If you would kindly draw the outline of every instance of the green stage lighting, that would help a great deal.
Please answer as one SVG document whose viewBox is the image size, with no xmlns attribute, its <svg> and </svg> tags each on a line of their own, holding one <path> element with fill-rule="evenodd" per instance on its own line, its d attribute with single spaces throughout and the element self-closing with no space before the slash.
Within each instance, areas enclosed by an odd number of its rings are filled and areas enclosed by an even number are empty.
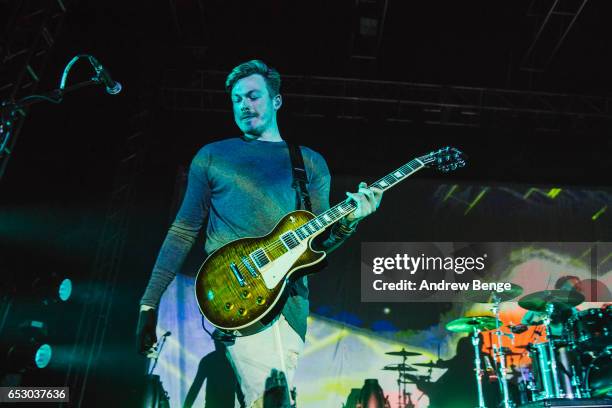
<svg viewBox="0 0 612 408">
<path fill-rule="evenodd" d="M 0 359 L 7 372 L 17 373 L 21 373 L 28 370 L 45 368 L 50 364 L 53 354 L 51 345 L 47 343 L 47 329 L 46 324 L 40 321 L 32 320 L 22 322 L 18 327 L 10 330 L 8 337 L 3 339 L 0 349 Z"/>
<path fill-rule="evenodd" d="M 50 363 L 52 356 L 52 347 L 48 344 L 42 344 L 36 351 L 34 359 L 35 364 L 37 368 L 44 368 Z"/>
<path fill-rule="evenodd" d="M 73 284 L 72 280 L 63 275 L 54 273 L 50 275 L 36 278 L 32 283 L 32 288 L 35 300 L 37 298 L 42 300 L 42 302 L 46 305 L 54 303 L 65 302 L 71 298 L 73 290 Z"/>
<path fill-rule="evenodd" d="M 72 293 L 72 282 L 70 279 L 66 278 L 61 281 L 61 282 L 59 286 L 59 292 L 58 290 L 59 299 L 64 302 L 68 300 L 70 297 Z"/>
</svg>

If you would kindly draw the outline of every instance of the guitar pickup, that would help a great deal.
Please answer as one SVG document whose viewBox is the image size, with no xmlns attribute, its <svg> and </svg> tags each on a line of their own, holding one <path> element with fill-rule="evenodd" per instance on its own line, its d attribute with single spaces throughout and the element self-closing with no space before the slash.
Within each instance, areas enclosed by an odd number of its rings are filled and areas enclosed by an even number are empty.
<svg viewBox="0 0 612 408">
<path fill-rule="evenodd" d="M 235 263 L 232 262 L 230 265 L 230 268 L 241 287 L 244 286 L 245 286 L 245 281 L 244 277 L 240 271 L 239 270 Z"/>
<path fill-rule="evenodd" d="M 261 270 L 262 268 L 270 262 L 270 260 L 267 255 L 263 248 L 258 248 L 258 249 L 251 253 L 250 256 L 254 263 L 257 268 Z"/>
<path fill-rule="evenodd" d="M 258 276 L 257 272 L 253 267 L 246 256 L 243 256 L 241 260 L 251 275 L 252 276 L 256 278 Z"/>
<path fill-rule="evenodd" d="M 288 250 L 290 250 L 298 246 L 299 246 L 300 243 L 293 231 L 289 231 L 280 236 L 280 239 L 283 244 L 287 249 Z"/>
</svg>

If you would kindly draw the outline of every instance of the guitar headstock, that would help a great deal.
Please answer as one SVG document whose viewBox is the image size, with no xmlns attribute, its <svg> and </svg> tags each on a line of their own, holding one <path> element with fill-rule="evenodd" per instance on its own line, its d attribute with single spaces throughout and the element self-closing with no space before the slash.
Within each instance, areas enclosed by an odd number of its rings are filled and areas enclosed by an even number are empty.
<svg viewBox="0 0 612 408">
<path fill-rule="evenodd" d="M 443 172 L 453 171 L 466 165 L 464 154 L 459 150 L 453 147 L 448 147 L 448 146 L 435 151 L 433 151 L 423 156 L 419 157 L 419 160 L 423 162 L 427 167 L 433 167 Z"/>
</svg>

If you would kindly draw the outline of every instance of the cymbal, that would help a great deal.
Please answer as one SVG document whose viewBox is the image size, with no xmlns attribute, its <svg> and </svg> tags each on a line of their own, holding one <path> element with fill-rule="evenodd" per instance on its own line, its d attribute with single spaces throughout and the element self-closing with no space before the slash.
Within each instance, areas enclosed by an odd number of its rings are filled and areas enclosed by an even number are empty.
<svg viewBox="0 0 612 408">
<path fill-rule="evenodd" d="M 414 372 L 419 370 L 409 365 L 405 364 L 394 364 L 393 365 L 389 365 L 385 366 L 382 370 L 393 371 L 410 372 Z"/>
<path fill-rule="evenodd" d="M 435 362 L 431 361 L 427 363 L 417 363 L 411 364 L 414 366 L 432 368 L 446 368 L 441 366 L 440 366 L 438 362 Z"/>
<path fill-rule="evenodd" d="M 507 301 L 515 298 L 523 293 L 523 288 L 516 284 L 511 284 L 511 288 L 502 292 L 493 291 L 471 290 L 463 292 L 466 299 L 473 302 L 482 303 L 494 303 L 494 299 L 498 298 L 500 302 Z"/>
<path fill-rule="evenodd" d="M 501 325 L 501 322 L 497 323 L 495 318 L 490 316 L 475 316 L 471 317 L 458 318 L 446 324 L 446 329 L 450 331 L 455 332 L 471 333 L 475 330 L 484 331 L 495 329 Z"/>
<path fill-rule="evenodd" d="M 398 351 L 395 351 L 387 352 L 384 354 L 395 356 L 407 357 L 412 356 L 416 356 L 421 355 L 421 353 L 409 351 L 406 351 L 403 347 L 402 350 Z"/>
<path fill-rule="evenodd" d="M 430 376 L 418 375 L 408 374 L 404 374 L 404 378 L 406 378 L 410 381 L 415 382 L 413 383 L 425 382 L 429 382 L 430 380 Z"/>
<path fill-rule="evenodd" d="M 568 309 L 578 305 L 584 301 L 585 297 L 580 293 L 576 291 L 552 290 L 544 290 L 524 296 L 518 302 L 521 307 L 528 310 L 537 311 L 546 311 L 547 304 L 553 304 L 555 308 L 563 308 Z"/>
</svg>

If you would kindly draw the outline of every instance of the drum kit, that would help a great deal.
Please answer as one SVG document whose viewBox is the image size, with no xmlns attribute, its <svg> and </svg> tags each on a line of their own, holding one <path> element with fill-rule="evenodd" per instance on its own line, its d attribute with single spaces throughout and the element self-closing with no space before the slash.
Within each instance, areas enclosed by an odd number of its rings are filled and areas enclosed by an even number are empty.
<svg viewBox="0 0 612 408">
<path fill-rule="evenodd" d="M 531 361 L 531 365 L 520 367 L 515 383 L 509 384 L 506 358 L 513 354 L 509 348 L 502 346 L 502 337 L 506 336 L 514 339 L 513 333 L 520 333 L 516 326 L 505 326 L 511 329 L 510 334 L 502 331 L 503 324 L 500 318 L 500 304 L 521 296 L 523 289 L 513 284 L 510 290 L 503 292 L 467 292 L 466 297 L 473 302 L 491 304 L 492 316 L 481 316 L 463 317 L 449 322 L 446 326 L 448 331 L 471 334 L 475 354 L 474 367 L 478 397 L 478 408 L 486 408 L 482 383 L 484 373 L 480 349 L 480 333 L 490 332 L 497 342 L 492 345 L 492 355 L 501 397 L 500 407 L 508 408 L 515 407 L 515 398 L 522 404 L 551 399 L 584 399 L 612 397 L 612 308 L 585 310 L 577 313 L 574 308 L 584 301 L 584 296 L 576 291 L 548 290 L 532 293 L 519 299 L 518 303 L 522 308 L 544 315 L 542 323 L 536 323 L 546 335 L 545 341 L 539 341 L 523 346 Z M 564 314 L 570 316 L 563 326 L 562 334 L 556 337 L 551 330 L 551 317 Z M 518 390 L 518 394 L 511 395 L 510 384 Z"/>
<path fill-rule="evenodd" d="M 512 284 L 510 289 L 503 292 L 469 291 L 465 293 L 466 299 L 472 302 L 490 304 L 491 316 L 472 316 L 455 319 L 446 325 L 446 329 L 452 332 L 469 334 L 474 351 L 474 374 L 477 386 L 478 408 L 486 408 L 482 382 L 485 377 L 484 360 L 487 374 L 499 385 L 500 407 L 513 408 L 521 404 L 544 403 L 548 400 L 590 400 L 598 398 L 612 398 L 612 306 L 576 311 L 575 307 L 584 302 L 584 296 L 577 291 L 545 290 L 523 296 L 518 299 L 519 306 L 544 318 L 540 321 L 522 325 L 504 325 L 500 318 L 500 307 L 502 303 L 515 299 L 522 295 L 522 287 Z M 429 385 L 433 369 L 446 368 L 438 362 L 407 364 L 408 359 L 422 354 L 403 349 L 384 354 L 402 358 L 401 363 L 386 365 L 382 370 L 398 372 L 398 408 L 411 408 L 415 406 L 407 389 L 408 384 Z M 521 354 L 501 345 L 503 337 L 510 337 L 514 345 L 514 335 L 526 331 L 528 326 L 536 326 L 533 334 L 539 334 L 532 343 L 514 346 L 524 350 Z M 480 334 L 489 334 L 492 340 L 491 355 L 494 365 L 490 364 L 489 355 L 481 356 Z M 507 365 L 508 358 L 528 356 L 530 361 L 521 365 Z M 555 333 L 560 316 L 569 316 L 562 324 L 562 331 Z M 429 375 L 415 375 L 419 368 L 429 368 Z M 384 407 L 390 407 L 387 399 Z M 504 327 L 510 330 L 501 331 Z"/>
</svg>

